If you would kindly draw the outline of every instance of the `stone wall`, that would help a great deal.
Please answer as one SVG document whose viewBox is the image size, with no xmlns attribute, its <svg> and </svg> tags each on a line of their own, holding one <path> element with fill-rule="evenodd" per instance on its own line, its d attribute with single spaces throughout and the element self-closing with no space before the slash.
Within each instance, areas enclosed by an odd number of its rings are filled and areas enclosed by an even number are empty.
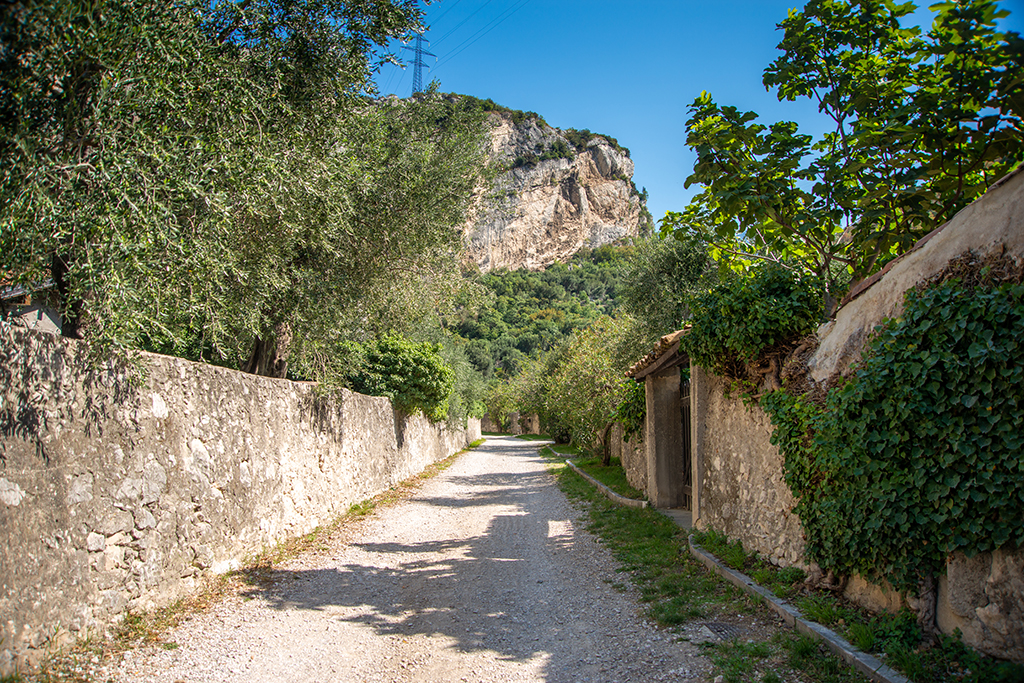
<svg viewBox="0 0 1024 683">
<path fill-rule="evenodd" d="M 792 509 L 796 502 L 782 476 L 782 457 L 770 441 L 771 423 L 759 406 L 746 407 L 741 400 L 726 397 L 727 381 L 693 366 L 690 387 L 697 399 L 698 410 L 695 419 L 695 448 L 702 466 L 697 469 L 698 493 L 693 514 L 696 528 L 716 530 L 742 542 L 745 549 L 755 551 L 775 565 L 809 567 L 803 553 L 802 525 Z M 959 552 L 950 556 L 945 576 L 940 576 L 937 594 L 937 625 L 946 634 L 961 630 L 964 642 L 991 656 L 1024 662 L 1024 549 L 1003 549 L 969 558 Z M 905 606 L 916 607 L 914 599 L 855 576 L 848 581 L 844 595 L 854 602 L 873 611 L 897 611 Z"/>
<path fill-rule="evenodd" d="M 991 655 L 1024 663 L 1024 549 L 1012 551 L 1005 548 L 989 553 L 982 553 L 970 559 L 962 553 L 955 553 L 947 564 L 947 574 L 939 579 L 937 614 L 938 625 L 944 633 L 952 633 L 958 628 L 963 634 L 964 641 Z"/>
<path fill-rule="evenodd" d="M 535 435 L 541 435 L 541 430 L 540 419 L 538 415 L 534 413 L 529 415 L 521 416 L 519 422 L 522 434 Z"/>
<path fill-rule="evenodd" d="M 502 426 L 492 418 L 489 414 L 485 414 L 481 419 L 480 423 L 481 431 L 485 433 L 502 433 Z"/>
<path fill-rule="evenodd" d="M 625 441 L 623 425 L 616 423 L 613 427 L 609 438 L 610 453 L 612 458 L 619 458 L 629 484 L 638 491 L 646 492 L 647 486 L 647 452 L 642 433 L 632 436 L 629 441 Z"/>
<path fill-rule="evenodd" d="M 6 542 L 0 560 L 0 677 L 30 665 L 47 649 L 79 636 L 99 633 L 127 609 L 148 609 L 195 588 L 203 574 L 235 568 L 246 555 L 310 530 L 480 438 L 479 421 L 464 429 L 432 424 L 423 417 L 397 417 L 387 399 L 345 392 L 335 401 L 318 395 L 314 385 L 266 378 L 164 356 L 145 354 L 146 378 L 133 384 L 129 369 L 111 363 L 99 370 L 87 370 L 84 345 L 45 334 L 6 327 L 0 330 L 0 525 Z"/>
<path fill-rule="evenodd" d="M 782 456 L 770 442 L 772 427 L 769 417 L 756 405 L 747 406 L 736 397 L 727 397 L 728 381 L 693 365 L 691 372 L 691 393 L 694 409 L 692 414 L 695 458 L 702 465 L 695 468 L 694 478 L 698 489 L 693 514 L 696 528 L 716 530 L 742 542 L 745 549 L 758 552 L 761 556 L 777 565 L 803 565 L 803 532 L 798 518 L 791 511 L 796 502 L 783 477 Z"/>
</svg>

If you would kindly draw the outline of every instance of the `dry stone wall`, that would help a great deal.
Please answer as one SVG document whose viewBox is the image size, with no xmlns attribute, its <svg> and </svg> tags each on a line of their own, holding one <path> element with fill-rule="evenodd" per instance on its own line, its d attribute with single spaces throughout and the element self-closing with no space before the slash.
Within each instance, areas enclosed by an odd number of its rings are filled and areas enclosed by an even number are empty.
<svg viewBox="0 0 1024 683">
<path fill-rule="evenodd" d="M 99 633 L 127 609 L 147 609 L 194 589 L 204 573 L 227 571 L 252 552 L 304 533 L 467 445 L 480 436 L 479 420 L 462 429 L 397 415 L 387 399 L 344 392 L 336 401 L 318 395 L 313 385 L 266 378 L 164 356 L 144 355 L 146 378 L 133 384 L 128 368 L 112 363 L 98 370 L 88 370 L 84 345 L 46 334 L 6 327 L 0 330 L 0 526 L 6 541 L 0 555 L 0 677 L 29 666 L 46 650 L 76 637 Z"/>
<path fill-rule="evenodd" d="M 626 441 L 622 424 L 616 423 L 613 427 L 609 438 L 610 454 L 612 458 L 620 458 L 621 464 L 625 472 L 627 482 L 638 491 L 647 492 L 647 451 L 642 434 L 636 434 Z"/>
</svg>

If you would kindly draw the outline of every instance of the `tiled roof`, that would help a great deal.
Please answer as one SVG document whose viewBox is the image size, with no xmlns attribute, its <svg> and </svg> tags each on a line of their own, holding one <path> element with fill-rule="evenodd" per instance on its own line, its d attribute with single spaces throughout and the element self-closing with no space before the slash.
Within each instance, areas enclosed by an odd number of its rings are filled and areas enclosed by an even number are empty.
<svg viewBox="0 0 1024 683">
<path fill-rule="evenodd" d="M 625 373 L 626 377 L 637 379 L 645 375 L 644 371 L 654 366 L 668 354 L 678 352 L 680 340 L 690 331 L 691 325 L 687 325 L 682 329 L 662 337 L 653 350 L 632 366 Z"/>
</svg>

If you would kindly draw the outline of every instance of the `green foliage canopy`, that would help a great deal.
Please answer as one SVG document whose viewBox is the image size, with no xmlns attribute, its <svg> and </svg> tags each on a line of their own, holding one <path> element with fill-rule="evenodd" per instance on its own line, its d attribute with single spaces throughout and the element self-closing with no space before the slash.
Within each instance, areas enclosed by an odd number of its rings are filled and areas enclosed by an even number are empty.
<svg viewBox="0 0 1024 683">
<path fill-rule="evenodd" d="M 339 2 L 335 0 L 147 3 L 125 0 L 50 3 L 20 2 L 4 15 L 0 158 L 0 271 L 21 285 L 56 279 L 68 333 L 120 346 L 184 350 L 201 358 L 238 364 L 264 341 L 305 376 L 320 379 L 342 338 L 368 339 L 399 323 L 440 315 L 457 282 L 458 225 L 483 161 L 481 114 L 432 92 L 414 102 L 369 101 L 374 55 L 391 38 L 408 37 L 418 26 L 420 11 L 411 0 Z"/>
<path fill-rule="evenodd" d="M 604 314 L 613 314 L 620 307 L 625 273 L 630 267 L 633 247 L 605 245 L 593 250 L 582 250 L 567 263 L 555 263 L 543 271 L 499 270 L 480 276 L 479 281 L 488 296 L 477 298 L 476 306 L 465 305 L 454 331 L 467 342 L 467 353 L 485 376 L 495 375 L 506 377 L 516 374 L 527 361 L 556 346 L 575 330 L 587 326 Z"/>
<path fill-rule="evenodd" d="M 705 243 L 691 237 L 679 239 L 672 234 L 660 239 L 641 240 L 636 246 L 635 254 L 624 274 L 621 290 L 621 308 L 645 326 L 652 343 L 660 336 L 677 330 L 690 315 L 687 302 L 691 296 L 714 284 L 715 276 Z"/>
<path fill-rule="evenodd" d="M 688 301 L 692 313 L 690 333 L 683 338 L 682 348 L 693 362 L 718 374 L 736 378 L 738 374 L 736 368 L 757 359 L 763 352 L 808 334 L 819 323 L 822 313 L 821 288 L 816 278 L 769 263 L 754 266 L 746 275 L 729 278 L 707 292 L 695 295 Z"/>
<path fill-rule="evenodd" d="M 396 409 L 412 414 L 421 412 L 436 422 L 448 416 L 448 403 L 455 385 L 455 372 L 441 357 L 441 346 L 425 342 L 417 343 L 397 335 L 388 334 L 365 345 L 362 351 L 364 358 L 358 371 L 349 376 L 348 384 L 353 390 L 364 394 L 388 397 Z"/>
<path fill-rule="evenodd" d="M 759 124 L 756 114 L 717 104 L 704 92 L 689 109 L 688 144 L 699 156 L 686 186 L 697 183 L 705 188 L 682 213 L 670 212 L 662 222 L 662 230 L 700 233 L 714 245 L 714 255 L 741 268 L 756 260 L 770 260 L 807 269 L 821 278 L 830 297 L 839 296 L 850 271 L 866 275 L 945 221 L 1024 159 L 1024 45 L 1017 34 L 998 32 L 995 21 L 1006 14 L 992 0 L 960 0 L 934 4 L 935 18 L 928 33 L 904 24 L 915 5 L 874 0 L 812 0 L 778 25 L 786 33 L 778 48 L 784 52 L 764 73 L 764 86 L 775 89 L 780 99 L 812 98 L 834 127 L 817 142 L 789 122 Z"/>
<path fill-rule="evenodd" d="M 569 337 L 540 357 L 527 363 L 519 374 L 496 387 L 489 397 L 489 413 L 501 420 L 513 409 L 525 414 L 537 414 L 546 433 L 562 441 L 571 442 L 584 449 L 594 448 L 604 429 L 618 417 L 617 407 L 629 398 L 635 399 L 636 382 L 624 379 L 624 372 L 648 347 L 640 326 L 627 315 L 615 317 L 602 316 L 589 326 L 575 330 Z"/>
</svg>

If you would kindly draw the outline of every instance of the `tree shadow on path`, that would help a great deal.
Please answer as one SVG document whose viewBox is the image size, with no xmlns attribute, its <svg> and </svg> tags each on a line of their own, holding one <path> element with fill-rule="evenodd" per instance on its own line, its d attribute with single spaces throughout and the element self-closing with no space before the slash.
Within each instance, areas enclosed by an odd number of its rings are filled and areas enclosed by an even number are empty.
<svg viewBox="0 0 1024 683">
<path fill-rule="evenodd" d="M 545 680 L 578 680 L 584 666 L 598 679 L 616 663 L 602 660 L 601 642 L 622 636 L 613 620 L 604 619 L 598 599 L 609 589 L 584 562 L 593 559 L 593 541 L 574 530 L 564 499 L 543 467 L 518 473 L 510 459 L 508 470 L 477 475 L 443 474 L 457 494 L 443 497 L 413 496 L 410 504 L 431 507 L 429 515 L 416 515 L 423 523 L 422 535 L 436 540 L 413 541 L 420 530 L 407 528 L 394 532 L 397 541 L 352 543 L 359 553 L 345 552 L 347 562 L 332 568 L 309 570 L 277 570 L 250 594 L 281 610 L 306 610 L 324 613 L 324 617 L 362 625 L 383 636 L 443 636 L 455 642 L 455 649 L 466 652 L 488 650 L 499 660 L 524 662 L 543 654 L 547 659 Z M 479 457 L 527 458 L 542 463 L 536 444 L 498 438 L 474 452 Z M 493 507 L 485 531 L 463 537 L 439 538 L 438 528 L 477 515 L 473 508 Z"/>
</svg>

